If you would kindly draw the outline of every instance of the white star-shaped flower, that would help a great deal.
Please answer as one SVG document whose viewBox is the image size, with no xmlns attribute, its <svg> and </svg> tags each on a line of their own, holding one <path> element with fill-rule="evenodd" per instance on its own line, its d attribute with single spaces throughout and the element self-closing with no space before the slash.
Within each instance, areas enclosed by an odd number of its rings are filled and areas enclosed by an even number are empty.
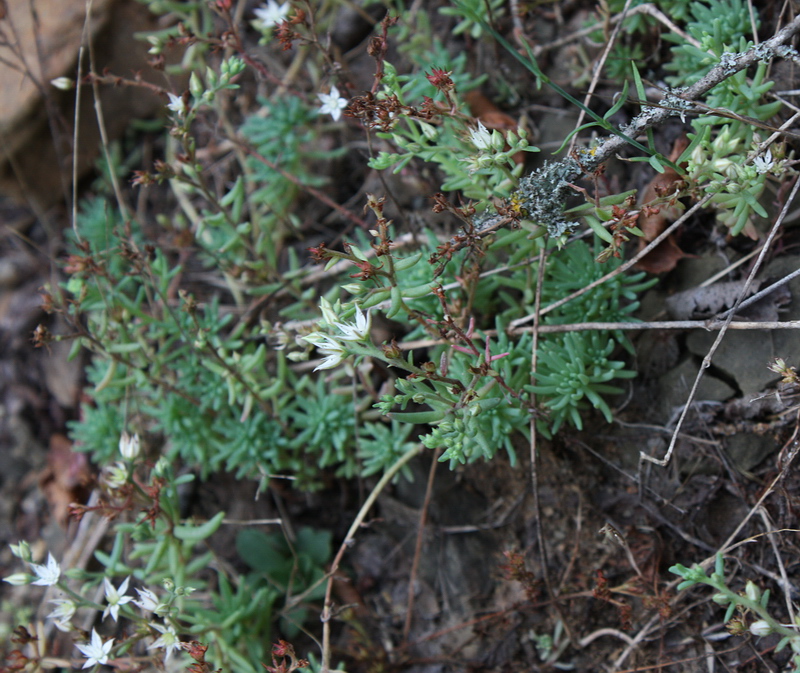
<svg viewBox="0 0 800 673">
<path fill-rule="evenodd" d="M 141 590 L 137 588 L 136 591 L 139 595 L 140 600 L 136 601 L 136 600 L 133 601 L 134 605 L 147 612 L 155 612 L 159 606 L 159 601 L 157 597 L 153 592 L 146 588 Z"/>
<path fill-rule="evenodd" d="M 101 638 L 93 628 L 90 644 L 76 644 L 77 647 L 87 659 L 82 668 L 86 669 L 98 664 L 104 665 L 108 662 L 111 649 L 113 645 L 114 639 L 103 642 Z"/>
<path fill-rule="evenodd" d="M 759 175 L 768 173 L 773 168 L 774 164 L 773 158 L 770 150 L 768 149 L 765 155 L 756 157 L 753 163 L 756 171 Z"/>
<path fill-rule="evenodd" d="M 50 553 L 46 565 L 30 564 L 32 570 L 38 579 L 32 582 L 32 584 L 42 586 L 51 586 L 56 584 L 59 580 L 61 571 L 60 567 Z"/>
<path fill-rule="evenodd" d="M 118 620 L 119 610 L 121 606 L 133 600 L 131 596 L 125 596 L 130 578 L 128 576 L 121 584 L 118 589 L 115 589 L 111 582 L 106 578 L 104 578 L 104 588 L 106 599 L 108 603 L 103 613 L 103 619 L 110 614 L 115 622 Z"/>
<path fill-rule="evenodd" d="M 356 323 L 335 322 L 334 324 L 342 333 L 339 338 L 346 341 L 364 341 L 368 339 L 371 326 L 371 316 L 369 308 L 365 314 L 356 304 Z"/>
<path fill-rule="evenodd" d="M 492 133 L 486 128 L 482 122 L 478 121 L 478 130 L 472 129 L 470 131 L 470 138 L 472 142 L 478 150 L 488 150 L 492 149 Z"/>
<path fill-rule="evenodd" d="M 68 632 L 72 630 L 72 626 L 70 622 L 76 610 L 76 606 L 73 601 L 66 599 L 54 599 L 48 602 L 55 604 L 57 607 L 46 616 L 52 619 L 55 626 L 62 632 Z"/>
<path fill-rule="evenodd" d="M 166 651 L 165 660 L 165 664 L 169 659 L 173 651 L 181 649 L 181 644 L 177 635 L 173 627 L 166 625 L 161 625 L 154 623 L 150 623 L 150 626 L 161 633 L 162 635 L 151 644 L 148 649 L 163 649 Z"/>
<path fill-rule="evenodd" d="M 257 18 L 255 23 L 257 28 L 263 30 L 270 29 L 286 20 L 290 9 L 290 2 L 285 2 L 279 5 L 275 0 L 268 0 L 268 2 L 261 7 L 254 9 L 254 13 Z"/>
<path fill-rule="evenodd" d="M 186 112 L 186 105 L 184 101 L 182 96 L 178 96 L 169 92 L 168 91 L 168 96 L 171 102 L 167 105 L 168 109 L 175 113 L 179 116 L 183 116 Z"/>
<path fill-rule="evenodd" d="M 302 337 L 302 338 L 311 343 L 325 356 L 321 364 L 316 367 L 313 371 L 332 368 L 338 365 L 347 355 L 347 353 L 341 344 L 335 339 L 325 334 L 318 332 Z"/>
<path fill-rule="evenodd" d="M 317 94 L 322 104 L 319 109 L 319 114 L 330 114 L 335 121 L 338 121 L 341 116 L 341 112 L 348 106 L 348 100 L 340 96 L 339 88 L 332 86 L 329 94 Z"/>
</svg>

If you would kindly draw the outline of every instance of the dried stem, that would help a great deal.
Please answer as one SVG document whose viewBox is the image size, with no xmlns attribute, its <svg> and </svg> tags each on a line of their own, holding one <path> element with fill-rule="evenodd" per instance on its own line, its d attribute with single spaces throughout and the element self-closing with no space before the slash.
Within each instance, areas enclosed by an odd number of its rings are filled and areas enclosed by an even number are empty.
<svg viewBox="0 0 800 673">
<path fill-rule="evenodd" d="M 662 459 L 655 458 L 644 452 L 640 452 L 639 469 L 640 497 L 642 493 L 641 487 L 643 483 L 644 463 L 652 463 L 663 467 L 668 466 L 675 448 L 679 433 L 696 393 L 705 370 L 710 366 L 714 354 L 732 323 L 735 314 L 747 293 L 767 254 L 795 198 L 800 187 L 800 180 L 796 179 L 790 195 L 776 220 L 746 281 L 740 292 L 736 302 L 722 325 L 716 338 L 710 348 L 701 365 L 689 394 L 688 398 L 674 430 L 666 453 Z"/>
<path fill-rule="evenodd" d="M 332 602 L 331 597 L 334 578 L 345 552 L 352 544 L 356 534 L 370 510 L 383 490 L 407 463 L 422 451 L 424 445 L 420 444 L 405 454 L 388 469 L 372 490 L 356 516 L 341 545 L 330 567 L 321 620 L 323 624 L 323 643 L 321 673 L 329 673 L 331 656 L 330 631 L 330 621 L 332 617 Z"/>
</svg>

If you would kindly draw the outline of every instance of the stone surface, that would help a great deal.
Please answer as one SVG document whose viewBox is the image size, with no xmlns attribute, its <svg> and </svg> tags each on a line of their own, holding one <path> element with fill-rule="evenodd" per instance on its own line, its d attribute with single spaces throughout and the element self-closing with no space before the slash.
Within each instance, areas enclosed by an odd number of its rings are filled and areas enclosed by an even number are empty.
<svg viewBox="0 0 800 673">
<path fill-rule="evenodd" d="M 774 360 L 775 352 L 772 333 L 767 331 L 737 331 L 729 330 L 713 356 L 712 365 L 736 382 L 737 386 L 742 393 L 750 393 L 762 390 L 777 378 L 768 368 L 768 364 Z M 717 337 L 717 333 L 695 331 L 687 338 L 687 345 L 690 351 L 701 358 L 705 357 L 714 341 Z"/>
<path fill-rule="evenodd" d="M 720 345 L 711 364 L 733 380 L 743 394 L 760 392 L 779 379 L 767 366 L 777 357 L 782 357 L 790 364 L 797 366 L 800 362 L 800 341 L 796 330 L 776 330 L 772 331 L 729 331 Z M 781 257 L 770 265 L 758 276 L 764 279 L 764 286 L 781 278 L 800 267 L 800 257 Z M 781 321 L 800 319 L 800 277 L 788 283 L 791 300 L 789 304 L 781 310 L 778 316 Z M 715 333 L 696 331 L 687 338 L 687 345 L 691 352 L 700 357 L 704 357 L 716 337 Z"/>
<path fill-rule="evenodd" d="M 0 193 L 20 201 L 32 201 L 40 207 L 47 207 L 68 195 L 72 169 L 72 147 L 75 91 L 61 92 L 48 83 L 58 76 L 75 77 L 78 53 L 85 20 L 86 0 L 32 0 L 28 2 L 8 2 L 9 15 L 0 28 L 15 47 L 0 48 L 0 59 L 16 66 L 0 68 L 0 140 L 4 146 L 0 158 Z M 131 78 L 140 70 L 144 79 L 163 83 L 163 76 L 147 66 L 147 43 L 134 39 L 135 33 L 155 29 L 155 19 L 143 5 L 133 0 L 94 0 L 91 25 L 97 70 Z M 143 88 L 101 87 L 101 101 L 109 138 L 120 137 L 132 118 L 152 116 L 165 102 Z M 81 94 L 81 114 L 79 129 L 78 171 L 81 176 L 93 165 L 100 151 L 99 134 L 90 87 L 84 87 Z M 86 69 L 89 62 L 87 53 L 84 57 Z"/>
<path fill-rule="evenodd" d="M 737 469 L 743 472 L 749 472 L 755 468 L 766 458 L 778 449 L 774 437 L 767 435 L 759 435 L 752 433 L 741 433 L 727 437 L 724 441 L 727 454 Z"/>
<path fill-rule="evenodd" d="M 659 378 L 659 395 L 657 415 L 662 422 L 667 422 L 675 408 L 685 404 L 699 368 L 699 363 L 690 358 L 684 360 L 674 368 Z M 721 402 L 734 395 L 736 391 L 729 385 L 706 372 L 700 382 L 694 402 L 707 401 Z"/>
<path fill-rule="evenodd" d="M 800 365 L 800 337 L 797 330 L 777 330 L 772 333 L 775 355 L 782 358 L 788 363 L 796 367 Z M 762 275 L 767 279 L 773 281 L 777 280 L 800 268 L 800 256 L 786 256 L 775 260 L 768 265 Z M 800 278 L 795 278 L 787 284 L 792 300 L 780 315 L 780 320 L 784 321 L 793 320 L 800 320 Z M 774 380 L 778 380 L 773 373 Z"/>
<path fill-rule="evenodd" d="M 50 80 L 62 75 L 74 75 L 70 70 L 75 63 L 85 22 L 86 0 L 35 0 L 31 2 L 8 2 L 8 15 L 1 25 L 3 34 L 10 44 L 0 47 L 0 59 L 11 66 L 0 68 L 0 132 L 4 136 L 5 152 L 14 154 L 28 142 L 35 129 L 34 121 L 46 121 L 46 113 L 42 99 L 42 90 L 49 87 Z M 95 33 L 107 24 L 112 0 L 94 0 L 93 6 L 92 28 Z"/>
</svg>

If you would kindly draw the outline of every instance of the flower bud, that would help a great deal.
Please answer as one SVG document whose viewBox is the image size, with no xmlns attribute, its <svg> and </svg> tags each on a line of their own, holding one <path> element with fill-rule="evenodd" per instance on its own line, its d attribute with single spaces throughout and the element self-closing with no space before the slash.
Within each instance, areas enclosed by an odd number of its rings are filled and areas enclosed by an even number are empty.
<svg viewBox="0 0 800 673">
<path fill-rule="evenodd" d="M 716 593 L 712 598 L 713 601 L 719 605 L 724 607 L 730 604 L 731 600 L 726 594 L 720 593 Z"/>
<path fill-rule="evenodd" d="M 72 78 L 66 77 L 59 77 L 50 81 L 51 85 L 56 88 L 63 91 L 67 91 L 71 90 L 75 88 L 75 82 Z"/>
<path fill-rule="evenodd" d="M 148 54 L 156 56 L 161 54 L 163 50 L 163 45 L 162 40 L 158 37 L 154 35 L 150 35 L 147 39 L 152 46 L 148 51 Z"/>
<path fill-rule="evenodd" d="M 323 319 L 328 326 L 331 327 L 339 320 L 339 317 L 336 310 L 327 299 L 322 297 L 319 304 Z"/>
<path fill-rule="evenodd" d="M 139 456 L 140 450 L 140 443 L 138 433 L 131 436 L 123 430 L 119 443 L 119 449 L 120 453 L 124 459 L 131 461 L 135 460 Z"/>
<path fill-rule="evenodd" d="M 427 139 L 434 141 L 437 139 L 438 133 L 435 127 L 430 124 L 423 122 L 418 122 L 419 125 L 423 133 Z"/>
<path fill-rule="evenodd" d="M 759 620 L 752 623 L 749 628 L 750 632 L 754 635 L 758 637 L 763 637 L 768 635 L 773 632 L 773 627 L 765 620 Z"/>
<path fill-rule="evenodd" d="M 159 478 L 171 479 L 174 478 L 171 462 L 165 456 L 161 456 L 157 461 L 153 467 L 152 476 Z"/>
<path fill-rule="evenodd" d="M 30 575 L 26 573 L 15 573 L 2 580 L 14 586 L 21 586 L 26 585 L 31 583 L 34 578 Z"/>
<path fill-rule="evenodd" d="M 761 598 L 761 594 L 760 590 L 752 581 L 748 580 L 746 584 L 745 593 L 748 599 L 754 602 L 758 602 Z"/>
<path fill-rule="evenodd" d="M 10 544 L 9 546 L 11 551 L 14 556 L 26 562 L 30 562 L 32 558 L 30 547 L 28 543 L 23 540 L 16 545 Z"/>
<path fill-rule="evenodd" d="M 192 72 L 189 83 L 189 89 L 192 94 L 196 99 L 200 99 L 204 92 L 204 88 L 202 82 L 196 72 Z"/>
<path fill-rule="evenodd" d="M 491 144 L 492 148 L 496 151 L 502 151 L 506 143 L 506 140 L 500 132 L 496 129 L 491 132 Z"/>
</svg>

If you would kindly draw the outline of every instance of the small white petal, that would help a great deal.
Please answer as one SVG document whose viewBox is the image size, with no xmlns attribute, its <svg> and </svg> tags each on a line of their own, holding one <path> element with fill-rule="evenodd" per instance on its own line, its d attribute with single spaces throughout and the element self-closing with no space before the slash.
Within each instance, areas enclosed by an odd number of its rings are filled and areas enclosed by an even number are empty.
<svg viewBox="0 0 800 673">
<path fill-rule="evenodd" d="M 49 554 L 47 564 L 45 565 L 30 564 L 33 571 L 38 579 L 32 582 L 32 584 L 42 586 L 51 586 L 56 584 L 59 580 L 61 571 L 59 566 L 52 555 L 53 554 Z"/>
<path fill-rule="evenodd" d="M 482 122 L 478 121 L 478 130 L 470 130 L 470 138 L 472 142 L 478 150 L 488 150 L 492 148 L 492 135 L 484 125 Z"/>
<path fill-rule="evenodd" d="M 264 30 L 272 28 L 287 19 L 290 8 L 290 2 L 287 1 L 280 5 L 274 0 L 268 0 L 268 2 L 262 6 L 253 10 L 257 19 L 255 23 L 257 28 Z"/>
<path fill-rule="evenodd" d="M 168 92 L 168 96 L 170 100 L 170 102 L 167 106 L 170 110 L 180 116 L 184 115 L 186 112 L 186 106 L 182 96 L 178 96 L 174 94 Z"/>
<path fill-rule="evenodd" d="M 71 90 L 75 88 L 75 84 L 74 80 L 68 77 L 63 76 L 54 79 L 50 81 L 51 85 L 60 90 L 67 91 Z"/>
<path fill-rule="evenodd" d="M 348 100 L 340 96 L 339 89 L 335 86 L 332 86 L 329 94 L 318 94 L 318 98 L 322 104 L 319 109 L 319 114 L 330 114 L 335 121 L 338 121 L 341 116 L 341 112 L 348 106 Z"/>
<path fill-rule="evenodd" d="M 749 628 L 750 632 L 754 635 L 758 637 L 763 637 L 768 635 L 772 633 L 774 629 L 772 627 L 767 621 L 763 620 L 759 620 L 752 623 Z"/>
<path fill-rule="evenodd" d="M 90 644 L 76 644 L 77 647 L 87 659 L 82 668 L 89 668 L 97 664 L 105 664 L 108 662 L 111 649 L 113 645 L 114 639 L 104 642 L 93 628 Z"/>
<path fill-rule="evenodd" d="M 369 308 L 365 314 L 356 304 L 356 323 L 342 323 L 338 322 L 334 325 L 343 333 L 339 338 L 346 341 L 364 341 L 368 339 L 371 326 L 371 316 Z"/>
</svg>

